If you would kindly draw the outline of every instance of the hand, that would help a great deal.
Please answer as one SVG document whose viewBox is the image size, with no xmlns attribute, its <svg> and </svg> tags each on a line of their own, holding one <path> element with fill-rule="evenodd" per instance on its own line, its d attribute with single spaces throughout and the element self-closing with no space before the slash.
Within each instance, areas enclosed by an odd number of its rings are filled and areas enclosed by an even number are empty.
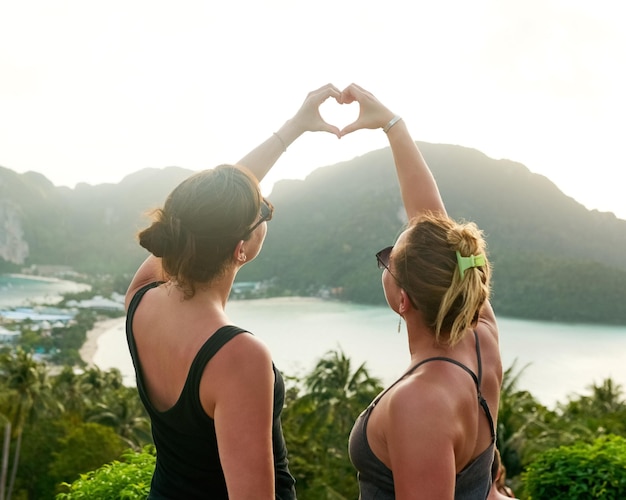
<svg viewBox="0 0 626 500">
<path fill-rule="evenodd" d="M 374 97 L 372 94 L 355 84 L 351 84 L 341 92 L 340 100 L 341 104 L 349 104 L 356 101 L 359 105 L 359 117 L 352 123 L 343 128 L 340 132 L 340 137 L 361 129 L 371 129 L 382 128 L 393 118 L 394 114 Z"/>
<path fill-rule="evenodd" d="M 335 135 L 339 138 L 340 134 L 338 127 L 327 123 L 322 117 L 319 111 L 319 107 L 331 96 L 341 105 L 341 93 L 333 84 L 329 84 L 309 93 L 301 107 L 290 121 L 298 130 L 305 131 L 323 131 L 331 133 Z"/>
</svg>

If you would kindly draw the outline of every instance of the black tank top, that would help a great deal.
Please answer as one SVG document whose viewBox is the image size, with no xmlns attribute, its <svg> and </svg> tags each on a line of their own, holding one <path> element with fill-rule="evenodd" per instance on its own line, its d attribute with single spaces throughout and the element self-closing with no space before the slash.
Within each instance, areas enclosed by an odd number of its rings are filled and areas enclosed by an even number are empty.
<svg viewBox="0 0 626 500">
<path fill-rule="evenodd" d="M 214 420 L 205 413 L 200 401 L 199 386 L 205 366 L 224 344 L 237 335 L 247 331 L 234 326 L 225 326 L 217 330 L 198 351 L 191 365 L 188 376 L 179 398 L 173 407 L 163 412 L 155 410 L 148 397 L 132 330 L 133 316 L 141 299 L 146 291 L 161 284 L 156 282 L 142 288 L 134 295 L 128 310 L 126 324 L 127 339 L 136 374 L 138 392 L 151 420 L 153 438 L 157 454 L 156 465 L 151 484 L 150 500 L 207 499 L 229 499 L 219 458 Z M 273 426 L 272 430 L 275 476 L 276 500 L 294 500 L 296 496 L 294 485 L 295 481 L 288 469 L 287 453 L 280 420 L 285 392 L 283 380 L 279 371 L 273 366 L 275 376 L 274 391 Z"/>
<path fill-rule="evenodd" d="M 372 452 L 367 439 L 367 426 L 372 410 L 384 395 L 394 386 L 425 363 L 435 361 L 443 361 L 450 362 L 462 368 L 472 377 L 476 386 L 479 406 L 481 406 L 489 422 L 492 439 L 490 446 L 485 450 L 456 475 L 455 494 L 455 500 L 486 500 L 491 484 L 491 465 L 493 460 L 495 443 L 495 432 L 494 423 L 487 402 L 483 397 L 480 389 L 482 374 L 482 367 L 478 337 L 475 331 L 478 375 L 463 364 L 453 359 L 445 357 L 434 357 L 423 360 L 412 367 L 395 382 L 384 391 L 359 415 L 351 432 L 349 440 L 349 452 L 350 458 L 358 473 L 360 500 L 395 500 L 395 492 L 392 471 Z M 419 489 L 419 483 L 414 486 Z"/>
</svg>

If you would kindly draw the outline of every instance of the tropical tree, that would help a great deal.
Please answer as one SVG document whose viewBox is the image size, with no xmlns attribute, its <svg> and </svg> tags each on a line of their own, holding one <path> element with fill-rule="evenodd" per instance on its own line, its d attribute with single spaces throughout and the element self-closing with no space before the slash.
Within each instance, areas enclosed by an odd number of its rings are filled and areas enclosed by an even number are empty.
<svg viewBox="0 0 626 500">
<path fill-rule="evenodd" d="M 140 450 L 143 446 L 152 442 L 149 418 L 140 400 L 137 396 L 135 389 L 122 386 L 102 394 L 102 399 L 90 408 L 85 417 L 85 421 L 98 423 L 112 427 L 126 445 L 136 451 Z"/>
<path fill-rule="evenodd" d="M 55 479 L 55 483 L 68 482 L 79 478 L 80 474 L 93 470 L 120 457 L 125 448 L 124 444 L 119 436 L 109 427 L 94 423 L 83 423 L 72 428 L 67 435 L 58 440 L 57 450 L 52 455 L 52 461 L 49 467 L 50 476 Z"/>
<path fill-rule="evenodd" d="M 20 456 L 21 445 L 24 428 L 30 417 L 38 415 L 36 409 L 43 409 L 48 404 L 53 403 L 46 396 L 51 394 L 45 364 L 36 361 L 31 354 L 18 347 L 14 353 L 5 352 L 0 355 L 0 369 L 3 375 L 4 391 L 5 396 L 2 401 L 5 405 L 4 412 L 11 423 L 12 431 L 12 437 L 15 441 L 13 461 L 6 496 L 7 500 L 11 499 L 14 484 L 17 473 Z"/>
<path fill-rule="evenodd" d="M 72 366 L 65 365 L 57 375 L 53 377 L 51 382 L 53 397 L 62 405 L 65 416 L 69 421 L 79 422 L 83 420 L 84 414 L 89 401 L 92 396 L 87 387 L 82 382 L 82 375 L 78 373 Z"/>
<path fill-rule="evenodd" d="M 499 404 L 497 431 L 497 446 L 501 454 L 502 462 L 506 468 L 508 477 L 514 477 L 522 471 L 522 460 L 524 449 L 528 442 L 527 437 L 534 429 L 535 433 L 545 430 L 542 419 L 546 411 L 528 391 L 518 390 L 520 379 L 529 364 L 516 371 L 518 361 L 516 360 L 504 371 Z"/>
<path fill-rule="evenodd" d="M 568 398 L 567 403 L 558 405 L 558 410 L 560 414 L 560 426 L 569 428 L 570 432 L 574 434 L 577 440 L 584 441 L 589 443 L 598 436 L 612 434 L 626 436 L 626 402 L 623 397 L 622 387 L 610 378 L 606 378 L 600 385 L 592 384 L 588 388 L 592 394 Z"/>
<path fill-rule="evenodd" d="M 6 484 L 10 451 L 11 429 L 11 423 L 4 415 L 0 415 L 0 421 L 2 422 L 4 429 L 4 434 L 2 450 L 2 459 L 0 467 L 0 500 L 5 500 Z"/>
<path fill-rule="evenodd" d="M 347 443 L 351 429 L 357 416 L 382 389 L 380 380 L 371 376 L 363 363 L 354 370 L 350 360 L 341 350 L 328 351 L 319 361 L 311 373 L 291 387 L 283 421 L 285 436 L 294 458 L 290 466 L 296 478 L 300 498 L 323 499 L 357 498 L 358 494 L 356 475 L 347 453 Z"/>
<path fill-rule="evenodd" d="M 49 467 L 52 461 L 52 454 L 58 450 L 58 441 L 79 423 L 75 421 L 64 421 L 62 417 L 51 412 L 42 415 L 26 424 L 21 445 L 19 470 L 17 474 L 13 491 L 13 498 L 22 500 L 27 499 L 47 499 L 53 496 L 55 489 L 55 480 L 49 476 Z"/>
</svg>

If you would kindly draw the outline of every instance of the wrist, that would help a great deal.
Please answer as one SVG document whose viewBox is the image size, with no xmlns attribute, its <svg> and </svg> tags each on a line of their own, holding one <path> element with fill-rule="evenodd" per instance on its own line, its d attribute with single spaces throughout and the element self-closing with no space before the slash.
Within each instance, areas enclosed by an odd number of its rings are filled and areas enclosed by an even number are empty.
<svg viewBox="0 0 626 500">
<path fill-rule="evenodd" d="M 387 123 L 386 125 L 382 127 L 383 131 L 387 134 L 392 127 L 397 124 L 397 122 L 401 120 L 402 118 L 398 115 L 394 115 Z"/>
<path fill-rule="evenodd" d="M 288 120 L 277 130 L 275 132 L 282 140 L 286 149 L 290 145 L 301 135 L 303 134 L 305 130 L 294 118 Z"/>
</svg>

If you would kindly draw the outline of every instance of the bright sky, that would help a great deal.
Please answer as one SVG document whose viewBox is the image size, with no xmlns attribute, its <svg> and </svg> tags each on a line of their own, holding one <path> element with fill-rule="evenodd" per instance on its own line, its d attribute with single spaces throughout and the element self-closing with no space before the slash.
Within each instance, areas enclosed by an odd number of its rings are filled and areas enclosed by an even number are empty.
<svg viewBox="0 0 626 500">
<path fill-rule="evenodd" d="M 146 167 L 179 166 L 196 170 L 236 161 L 293 115 L 309 91 L 331 81 L 341 89 L 354 81 L 369 90 L 406 121 L 416 140 L 455 144 L 478 149 L 491 157 L 515 160 L 555 182 L 562 191 L 592 209 L 611 211 L 626 220 L 624 140 L 626 108 L 626 35 L 622 2 L 615 0 L 449 0 L 416 2 L 404 0 L 318 0 L 309 3 L 292 0 L 106 0 L 22 0 L 0 2 L 0 165 L 18 172 L 32 170 L 42 173 L 56 185 L 117 183 L 126 175 Z M 263 184 L 267 192 L 277 178 L 304 178 L 311 170 L 388 146 L 382 131 L 361 131 L 340 140 L 325 134 L 308 134 L 292 145 Z M 356 105 L 343 107 L 330 102 L 323 106 L 323 115 L 341 127 L 357 115 Z"/>
</svg>

